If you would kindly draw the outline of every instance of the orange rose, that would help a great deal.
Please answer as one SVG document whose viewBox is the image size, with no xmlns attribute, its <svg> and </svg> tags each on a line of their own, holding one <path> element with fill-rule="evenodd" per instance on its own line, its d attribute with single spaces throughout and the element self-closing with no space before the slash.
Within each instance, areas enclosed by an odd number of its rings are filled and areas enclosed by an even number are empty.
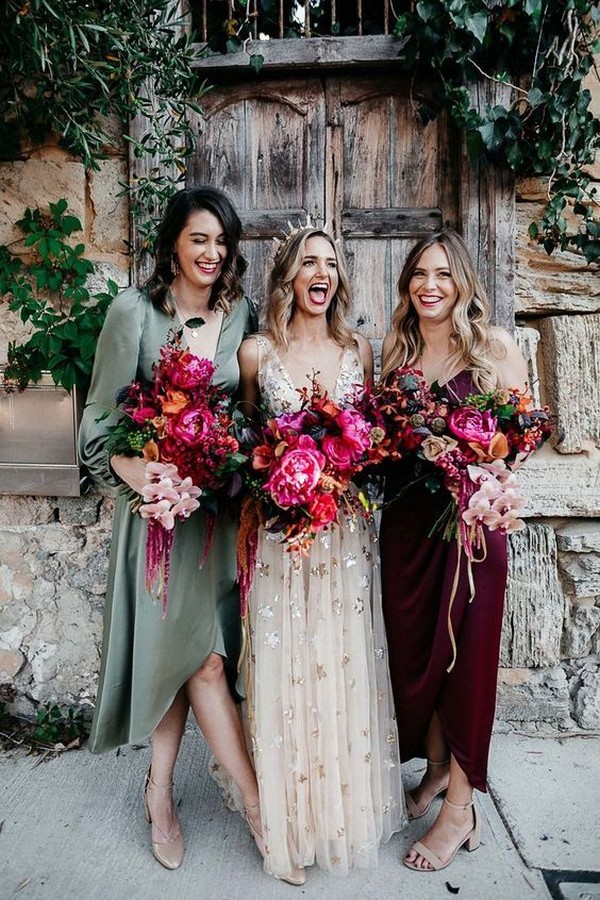
<svg viewBox="0 0 600 900">
<path fill-rule="evenodd" d="M 179 391 L 168 390 L 167 393 L 167 399 L 162 399 L 161 402 L 163 413 L 167 415 L 174 415 L 182 411 L 188 404 L 188 400 L 185 394 Z"/>
</svg>

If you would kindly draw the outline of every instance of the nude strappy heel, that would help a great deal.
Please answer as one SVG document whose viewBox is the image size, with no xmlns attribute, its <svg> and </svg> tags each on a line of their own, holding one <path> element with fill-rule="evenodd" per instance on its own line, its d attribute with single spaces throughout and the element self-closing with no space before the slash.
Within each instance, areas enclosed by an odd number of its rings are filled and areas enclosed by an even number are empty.
<svg viewBox="0 0 600 900">
<path fill-rule="evenodd" d="M 420 841 L 414 842 L 412 849 L 429 863 L 430 869 L 423 868 L 404 858 L 403 862 L 406 867 L 417 872 L 425 872 L 438 871 L 447 867 L 454 859 L 459 849 L 464 846 L 470 853 L 480 847 L 481 831 L 481 816 L 473 800 L 466 804 L 455 804 L 444 797 L 444 802 L 454 809 L 461 810 L 473 809 L 473 827 L 459 843 L 448 860 L 444 862 L 425 845 Z"/>
<path fill-rule="evenodd" d="M 244 807 L 244 817 L 257 847 L 263 859 L 266 857 L 266 849 L 263 832 L 255 827 L 251 819 L 250 813 L 260 808 L 260 804 L 258 803 L 248 807 Z M 297 867 L 288 873 L 279 875 L 279 874 L 270 873 L 276 878 L 292 885 L 299 886 L 303 885 L 306 881 L 306 873 L 304 869 Z"/>
<path fill-rule="evenodd" d="M 444 786 L 437 791 L 431 798 L 428 804 L 423 808 L 418 806 L 414 799 L 412 790 L 406 793 L 405 800 L 408 820 L 412 820 L 420 818 L 426 815 L 435 799 L 446 792 L 448 786 Z M 435 767 L 448 765 L 451 760 L 436 761 L 427 759 L 427 766 Z"/>
<path fill-rule="evenodd" d="M 176 824 L 179 828 L 179 834 L 174 838 L 167 834 L 152 820 L 149 808 L 147 793 L 150 786 L 171 791 L 174 785 L 173 781 L 164 785 L 155 783 L 151 777 L 151 769 L 149 769 L 145 779 L 143 796 L 145 813 L 148 823 L 153 824 L 165 839 L 163 842 L 152 841 L 152 852 L 156 860 L 164 867 L 171 870 L 177 869 L 181 865 L 184 853 L 184 841 L 181 826 L 176 816 L 174 816 Z"/>
</svg>

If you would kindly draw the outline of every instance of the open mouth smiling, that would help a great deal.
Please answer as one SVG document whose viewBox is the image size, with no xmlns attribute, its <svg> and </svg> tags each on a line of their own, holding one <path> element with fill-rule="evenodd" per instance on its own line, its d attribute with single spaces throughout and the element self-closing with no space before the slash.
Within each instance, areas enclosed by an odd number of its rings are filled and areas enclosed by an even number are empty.
<svg viewBox="0 0 600 900">
<path fill-rule="evenodd" d="M 328 283 L 318 282 L 310 286 L 308 293 L 312 300 L 316 303 L 324 303 L 327 298 L 329 287 Z"/>
</svg>

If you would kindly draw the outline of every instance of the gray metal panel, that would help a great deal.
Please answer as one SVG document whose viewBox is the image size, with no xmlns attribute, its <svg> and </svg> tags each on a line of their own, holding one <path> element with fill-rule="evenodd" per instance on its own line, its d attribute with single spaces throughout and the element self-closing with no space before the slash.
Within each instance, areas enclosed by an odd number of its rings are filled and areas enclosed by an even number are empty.
<svg viewBox="0 0 600 900">
<path fill-rule="evenodd" d="M 80 495 L 80 474 L 77 453 L 78 404 L 75 390 L 69 392 L 55 386 L 49 373 L 45 373 L 39 383 L 30 385 L 23 391 L 0 391 L 0 493 L 66 496 Z"/>
</svg>

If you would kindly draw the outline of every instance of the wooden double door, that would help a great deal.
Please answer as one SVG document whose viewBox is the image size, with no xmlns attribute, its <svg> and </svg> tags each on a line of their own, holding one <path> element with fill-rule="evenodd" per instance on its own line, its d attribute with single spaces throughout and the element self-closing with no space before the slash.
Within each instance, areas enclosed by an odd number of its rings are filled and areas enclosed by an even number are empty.
<svg viewBox="0 0 600 900">
<path fill-rule="evenodd" d="M 419 114 L 422 99 L 411 93 L 411 85 L 396 74 L 379 71 L 370 75 L 250 79 L 247 69 L 244 83 L 221 83 L 202 99 L 204 116 L 197 119 L 198 149 L 188 171 L 188 183 L 207 182 L 223 188 L 235 203 L 244 224 L 244 252 L 249 262 L 246 291 L 260 304 L 265 292 L 265 277 L 273 250 L 273 240 L 292 225 L 304 224 L 308 217 L 341 239 L 350 274 L 354 300 L 354 322 L 371 339 L 381 338 L 388 326 L 395 299 L 395 283 L 404 260 L 415 239 L 446 224 L 456 226 L 459 218 L 459 140 L 443 115 L 424 125 Z"/>
</svg>

